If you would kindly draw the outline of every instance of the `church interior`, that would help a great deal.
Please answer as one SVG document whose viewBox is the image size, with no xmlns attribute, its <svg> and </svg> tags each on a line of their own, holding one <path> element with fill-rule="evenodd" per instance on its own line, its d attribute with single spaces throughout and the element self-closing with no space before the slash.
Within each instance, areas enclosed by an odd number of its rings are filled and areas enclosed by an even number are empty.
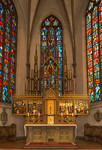
<svg viewBox="0 0 102 150">
<path fill-rule="evenodd" d="M 20 149 L 75 149 L 102 149 L 102 77 L 102 4 L 102 0 L 0 0 L 0 148 L 9 149 L 9 148 Z"/>
</svg>

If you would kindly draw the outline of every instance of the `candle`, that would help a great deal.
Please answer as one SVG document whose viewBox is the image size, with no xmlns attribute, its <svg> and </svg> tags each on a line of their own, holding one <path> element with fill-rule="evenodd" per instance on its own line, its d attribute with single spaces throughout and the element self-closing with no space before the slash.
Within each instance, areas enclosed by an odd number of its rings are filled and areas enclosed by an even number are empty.
<svg viewBox="0 0 102 150">
<path fill-rule="evenodd" d="M 35 115 L 35 110 L 33 110 L 33 114 Z"/>
<path fill-rule="evenodd" d="M 28 113 L 28 118 L 29 116 L 29 111 Z"/>
<path fill-rule="evenodd" d="M 61 116 L 63 116 L 63 113 L 61 113 Z"/>
<path fill-rule="evenodd" d="M 67 111 L 67 116 L 68 114 L 68 109 Z"/>
<path fill-rule="evenodd" d="M 40 112 L 38 112 L 38 116 L 40 117 Z"/>
</svg>

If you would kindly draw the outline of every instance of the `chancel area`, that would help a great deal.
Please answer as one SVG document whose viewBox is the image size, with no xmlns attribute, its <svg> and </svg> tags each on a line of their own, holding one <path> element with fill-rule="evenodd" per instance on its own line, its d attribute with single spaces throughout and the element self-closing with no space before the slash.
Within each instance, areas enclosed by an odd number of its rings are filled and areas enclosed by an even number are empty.
<svg viewBox="0 0 102 150">
<path fill-rule="evenodd" d="M 1 0 L 0 3 L 0 142 L 6 142 L 24 139 L 24 148 L 63 148 L 80 148 L 80 145 L 81 140 L 84 142 L 88 141 L 89 143 L 93 141 L 97 143 L 101 148 L 102 140 L 102 94 L 101 78 L 102 70 L 101 52 L 102 46 L 102 37 L 101 39 L 102 29 L 102 0 L 27 0 L 23 1 L 19 0 Z M 84 143 L 81 147 L 84 148 Z"/>
</svg>

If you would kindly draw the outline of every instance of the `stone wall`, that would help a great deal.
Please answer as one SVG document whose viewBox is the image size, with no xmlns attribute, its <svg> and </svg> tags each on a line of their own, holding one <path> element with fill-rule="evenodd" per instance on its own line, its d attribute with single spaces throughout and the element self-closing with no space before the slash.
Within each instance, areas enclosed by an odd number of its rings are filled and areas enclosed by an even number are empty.
<svg viewBox="0 0 102 150">
<path fill-rule="evenodd" d="M 88 123 L 91 125 L 98 126 L 102 126 L 102 118 L 100 122 L 97 122 L 94 117 L 94 115 L 97 111 L 98 109 L 102 114 L 102 102 L 97 102 L 93 104 L 90 104 L 90 112 L 88 116 L 78 116 L 77 119 L 77 136 L 82 137 L 84 137 L 84 126 L 87 122 Z"/>
<path fill-rule="evenodd" d="M 15 123 L 17 128 L 16 129 L 16 137 L 23 137 L 24 135 L 24 121 L 25 123 L 24 118 L 23 116 L 16 116 L 12 115 L 11 105 L 10 104 L 0 103 L 0 126 L 3 126 L 1 119 L 1 113 L 3 112 L 3 108 L 7 109 L 6 110 L 7 116 L 8 120 L 7 118 L 7 124 L 6 122 L 5 126 L 12 125 L 10 124 Z"/>
</svg>

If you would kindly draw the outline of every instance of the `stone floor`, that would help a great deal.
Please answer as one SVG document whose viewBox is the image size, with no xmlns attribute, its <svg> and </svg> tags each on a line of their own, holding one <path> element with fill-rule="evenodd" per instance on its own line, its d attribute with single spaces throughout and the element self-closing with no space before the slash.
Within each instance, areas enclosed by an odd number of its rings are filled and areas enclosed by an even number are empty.
<svg viewBox="0 0 102 150">
<path fill-rule="evenodd" d="M 10 150 L 10 149 L 14 150 L 12 149 L 16 150 L 19 149 L 20 150 L 24 149 L 25 141 L 26 140 L 18 140 L 14 142 L 6 142 L 0 143 L 0 150 L 3 149 L 1 150 L 5 150 L 9 149 Z M 98 150 L 102 150 L 102 144 L 100 144 L 95 142 L 80 140 L 76 140 L 76 141 L 79 146 L 78 150 L 79 149 L 85 150 L 83 149 L 87 150 L 85 149 L 89 150 L 87 149 L 92 150 L 96 150 L 94 149 Z M 41 150 L 39 149 L 38 149 L 36 150 Z M 58 150 L 56 149 L 55 149 L 53 150 Z M 73 149 L 72 149 L 70 150 L 75 150 Z M 32 149 L 31 149 L 30 150 L 34 150 Z M 26 149 L 28 150 L 30 149 Z M 46 150 L 48 150 L 47 148 Z M 60 150 L 62 150 L 61 148 Z"/>
</svg>

